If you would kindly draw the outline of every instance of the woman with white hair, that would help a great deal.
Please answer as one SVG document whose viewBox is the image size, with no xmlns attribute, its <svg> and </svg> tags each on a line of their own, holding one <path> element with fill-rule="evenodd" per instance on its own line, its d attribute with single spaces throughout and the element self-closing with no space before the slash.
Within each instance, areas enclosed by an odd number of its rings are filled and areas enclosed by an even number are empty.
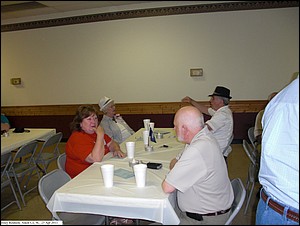
<svg viewBox="0 0 300 226">
<path fill-rule="evenodd" d="M 100 111 L 104 112 L 103 113 L 103 116 L 100 124 L 103 128 L 106 134 L 108 135 L 118 143 L 120 144 L 133 134 L 136 132 L 125 122 L 125 120 L 118 114 L 116 114 L 114 100 L 105 96 L 100 99 L 99 103 Z"/>
</svg>

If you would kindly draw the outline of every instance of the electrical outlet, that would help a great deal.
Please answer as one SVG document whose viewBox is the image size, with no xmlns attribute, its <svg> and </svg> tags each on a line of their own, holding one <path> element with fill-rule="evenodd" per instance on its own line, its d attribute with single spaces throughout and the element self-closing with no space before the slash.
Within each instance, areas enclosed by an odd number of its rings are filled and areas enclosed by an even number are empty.
<svg viewBox="0 0 300 226">
<path fill-rule="evenodd" d="M 11 84 L 14 85 L 20 85 L 21 83 L 21 78 L 12 78 L 11 80 Z"/>
<path fill-rule="evenodd" d="M 203 76 L 203 69 L 202 68 L 198 68 L 196 69 L 190 69 L 190 76 L 193 77 Z"/>
</svg>

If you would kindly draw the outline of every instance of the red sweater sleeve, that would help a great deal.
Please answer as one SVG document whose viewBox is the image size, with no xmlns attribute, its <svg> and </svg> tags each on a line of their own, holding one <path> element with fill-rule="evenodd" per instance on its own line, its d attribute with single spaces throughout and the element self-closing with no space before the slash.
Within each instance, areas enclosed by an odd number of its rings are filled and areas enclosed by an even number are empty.
<svg viewBox="0 0 300 226">
<path fill-rule="evenodd" d="M 66 145 L 66 153 L 67 157 L 66 162 L 65 168 L 66 166 L 66 172 L 71 176 L 69 177 L 74 178 L 76 176 L 91 165 L 92 164 L 85 161 L 85 160 L 89 154 L 90 154 L 94 147 L 96 140 L 97 136 L 95 132 L 95 134 L 87 134 L 83 132 L 74 131 L 71 135 Z M 104 136 L 105 144 L 105 150 L 104 155 L 108 153 L 109 149 L 107 145 L 110 141 L 111 143 L 111 138 L 105 134 Z"/>
</svg>

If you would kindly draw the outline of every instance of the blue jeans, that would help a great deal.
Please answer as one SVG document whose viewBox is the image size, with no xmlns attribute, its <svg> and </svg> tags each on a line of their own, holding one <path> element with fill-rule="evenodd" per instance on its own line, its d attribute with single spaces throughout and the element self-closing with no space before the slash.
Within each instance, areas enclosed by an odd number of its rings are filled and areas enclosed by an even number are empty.
<svg viewBox="0 0 300 226">
<path fill-rule="evenodd" d="M 287 218 L 286 216 L 286 212 L 289 210 L 296 212 L 298 212 L 300 211 L 296 209 L 285 205 L 281 203 L 282 206 L 285 206 L 285 213 L 281 215 L 267 205 L 268 204 L 261 199 L 263 198 L 260 198 L 257 208 L 256 215 L 256 225 L 299 225 L 299 223 Z"/>
</svg>

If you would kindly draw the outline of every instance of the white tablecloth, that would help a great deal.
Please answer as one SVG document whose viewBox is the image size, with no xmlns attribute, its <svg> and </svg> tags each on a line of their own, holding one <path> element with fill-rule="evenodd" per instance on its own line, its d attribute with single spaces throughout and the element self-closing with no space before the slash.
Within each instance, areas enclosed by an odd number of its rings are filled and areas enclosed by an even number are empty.
<svg viewBox="0 0 300 226">
<path fill-rule="evenodd" d="M 69 182 L 55 192 L 46 207 L 53 212 L 67 212 L 88 213 L 129 218 L 141 219 L 159 222 L 165 224 L 179 224 L 179 220 L 173 208 L 175 195 L 169 195 L 164 193 L 161 187 L 162 182 L 169 170 L 169 161 L 176 156 L 176 154 L 182 150 L 184 145 L 178 142 L 175 138 L 173 129 L 158 129 L 161 131 L 167 131 L 171 133 L 165 134 L 163 139 L 157 139 L 157 143 L 151 143 L 154 147 L 154 152 L 145 152 L 141 134 L 142 129 L 126 140 L 129 141 L 136 141 L 135 154 L 135 159 L 146 161 L 159 162 L 163 164 L 163 168 L 158 170 L 151 169 L 147 169 L 146 187 L 142 188 L 136 187 L 134 175 L 126 179 L 116 175 L 114 177 L 114 186 L 111 188 L 105 188 L 103 182 L 100 165 L 110 163 L 115 166 L 115 171 L 119 169 L 127 170 L 131 173 L 133 173 L 132 169 L 129 165 L 127 157 L 123 159 L 117 158 L 109 158 L 99 163 L 95 163 Z M 125 142 L 121 146 L 122 150 L 126 153 Z M 162 147 L 163 144 L 168 145 L 168 147 Z"/>
<path fill-rule="evenodd" d="M 29 130 L 30 132 L 17 133 L 13 133 L 14 129 L 10 129 L 8 132 L 9 135 L 7 137 L 1 136 L 1 154 L 4 154 L 8 152 L 16 149 L 27 143 L 28 143 L 34 140 L 45 140 L 50 136 L 55 134 L 56 133 L 56 129 L 47 129 L 31 128 L 27 128 L 24 130 Z"/>
</svg>

